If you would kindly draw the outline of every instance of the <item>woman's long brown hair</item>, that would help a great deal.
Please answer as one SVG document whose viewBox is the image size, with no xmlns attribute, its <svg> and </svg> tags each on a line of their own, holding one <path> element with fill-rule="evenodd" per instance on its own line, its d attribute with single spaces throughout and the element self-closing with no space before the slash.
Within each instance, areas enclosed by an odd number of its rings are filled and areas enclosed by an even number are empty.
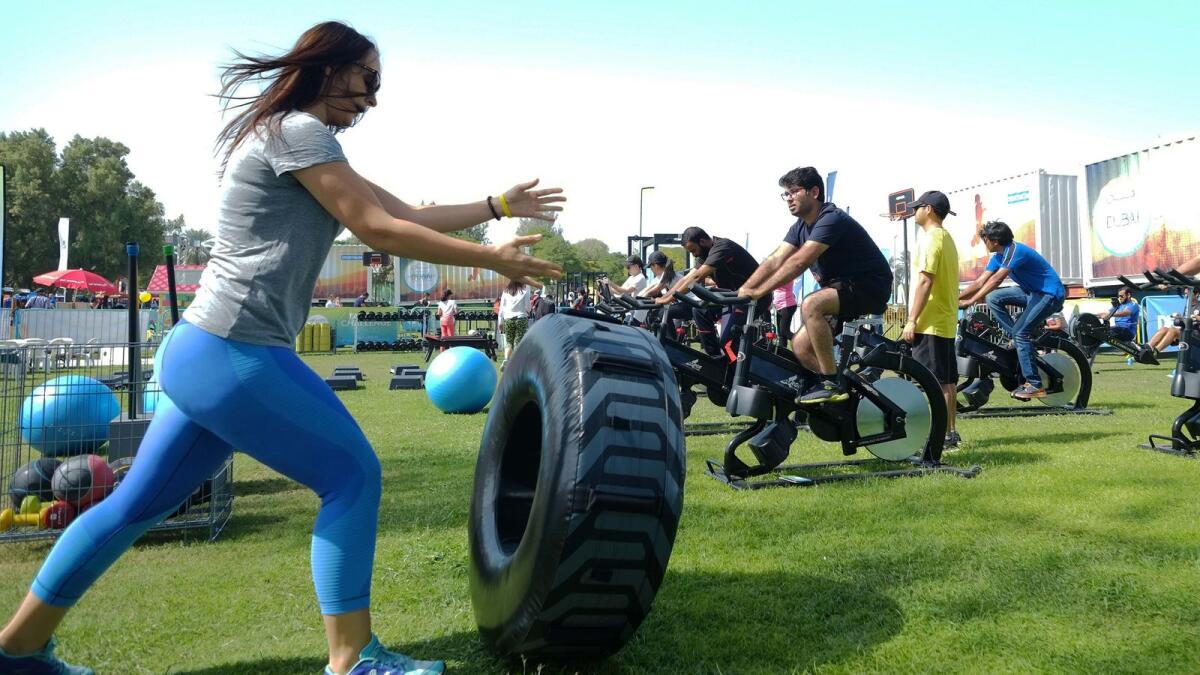
<svg viewBox="0 0 1200 675">
<path fill-rule="evenodd" d="M 290 51 L 280 56 L 249 56 L 235 51 L 237 60 L 226 67 L 221 77 L 222 87 L 217 97 L 223 101 L 223 112 L 242 109 L 224 128 L 217 138 L 216 151 L 223 151 L 222 174 L 233 151 L 262 124 L 266 123 L 268 133 L 280 133 L 282 119 L 275 114 L 306 107 L 329 95 L 329 86 L 339 73 L 359 62 L 376 46 L 371 40 L 345 24 L 338 22 L 323 22 L 305 31 Z M 252 96 L 238 96 L 237 91 L 250 81 L 269 82 L 260 94 Z M 341 97 L 350 98 L 375 92 L 349 92 Z M 326 68 L 331 69 L 327 77 Z"/>
</svg>

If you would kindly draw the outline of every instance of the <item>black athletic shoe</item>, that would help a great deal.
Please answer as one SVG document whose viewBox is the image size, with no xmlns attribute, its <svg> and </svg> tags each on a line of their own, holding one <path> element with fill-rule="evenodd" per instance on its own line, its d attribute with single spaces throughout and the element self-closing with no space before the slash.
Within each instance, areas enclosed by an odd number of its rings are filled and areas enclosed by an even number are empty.
<svg viewBox="0 0 1200 675">
<path fill-rule="evenodd" d="M 1156 357 L 1155 350 L 1147 346 L 1143 346 L 1138 352 L 1135 359 L 1138 363 L 1148 365 L 1160 365 Z"/>
<path fill-rule="evenodd" d="M 944 450 L 949 450 L 958 449 L 960 446 L 961 438 L 957 430 L 952 430 L 944 437 Z"/>
<path fill-rule="evenodd" d="M 795 401 L 801 405 L 815 405 L 845 401 L 849 399 L 849 394 L 838 380 L 824 379 L 813 386 Z"/>
</svg>

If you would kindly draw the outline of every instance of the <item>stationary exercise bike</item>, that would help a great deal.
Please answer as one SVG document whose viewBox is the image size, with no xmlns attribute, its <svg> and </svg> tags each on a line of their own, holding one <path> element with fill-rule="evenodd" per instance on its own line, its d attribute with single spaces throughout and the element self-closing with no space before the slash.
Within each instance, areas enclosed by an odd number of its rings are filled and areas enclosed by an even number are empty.
<svg viewBox="0 0 1200 675">
<path fill-rule="evenodd" d="M 1158 269 L 1153 272 L 1148 270 L 1143 273 L 1148 283 L 1138 285 L 1124 277 L 1117 277 L 1125 284 L 1135 289 L 1148 290 L 1163 286 L 1175 288 L 1184 292 L 1186 299 L 1176 360 L 1175 374 L 1172 380 L 1171 393 L 1173 397 L 1188 399 L 1193 401 L 1192 405 L 1175 419 L 1170 436 L 1151 434 L 1147 442 L 1139 447 L 1187 457 L 1196 457 L 1200 447 L 1200 327 L 1193 316 L 1200 296 L 1200 280 L 1190 278 L 1174 269 L 1167 271 Z"/>
<path fill-rule="evenodd" d="M 1126 340 L 1117 335 L 1110 326 L 1093 313 L 1082 313 L 1073 321 L 1070 334 L 1091 363 L 1102 346 L 1108 344 L 1132 357 L 1136 362 L 1148 365 L 1159 365 L 1158 361 L 1146 347 L 1132 340 Z"/>
<path fill-rule="evenodd" d="M 755 421 L 728 443 L 722 461 L 708 460 L 706 474 L 739 490 L 776 486 L 809 486 L 827 482 L 877 477 L 892 477 L 944 472 L 972 478 L 980 468 L 963 469 L 940 463 L 947 415 L 941 388 L 933 374 L 908 354 L 908 347 L 880 336 L 868 320 L 847 321 L 836 341 L 841 353 L 837 369 L 851 397 L 845 402 L 800 407 L 795 401 L 816 378 L 789 353 L 760 342 L 752 301 L 730 291 L 712 290 L 696 284 L 691 289 L 692 296 L 675 294 L 676 300 L 697 308 L 745 306 L 748 317 L 739 337 L 732 369 L 726 360 L 725 408 L 732 416 L 749 416 Z M 909 463 L 909 469 L 833 474 L 814 476 L 800 475 L 810 470 L 864 464 L 876 460 L 847 460 L 783 466 L 800 425 L 806 425 L 819 439 L 840 443 L 843 455 L 851 456 L 863 448 L 881 460 Z M 681 382 L 697 367 L 694 354 L 688 354 L 676 343 L 662 342 Z M 741 445 L 749 445 L 753 462 L 738 455 Z M 620 299 L 627 306 L 641 305 L 645 300 Z M 774 473 L 776 477 L 756 482 L 748 479 Z M 891 371 L 896 377 L 879 377 L 880 371 Z"/>
<path fill-rule="evenodd" d="M 1006 391 L 1012 392 L 1022 384 L 1023 379 L 1016 347 L 994 319 L 986 313 L 977 311 L 970 313 L 960 321 L 957 346 L 958 368 L 961 380 L 958 386 L 958 413 L 973 413 L 986 405 L 995 387 L 994 377 Z M 1036 363 L 1047 393 L 1046 397 L 1036 399 L 1043 407 L 1009 407 L 988 409 L 977 416 L 996 416 L 1103 412 L 1087 408 L 1092 384 L 1091 368 L 1086 354 L 1067 336 L 1060 331 L 1040 330 L 1033 338 Z"/>
<path fill-rule="evenodd" d="M 624 321 L 636 310 L 651 310 L 651 317 L 658 317 L 653 331 L 663 345 L 675 371 L 680 388 L 680 400 L 684 419 L 688 418 L 699 396 L 695 390 L 697 386 L 703 387 L 705 395 L 714 405 L 721 407 L 725 406 L 733 374 L 731 365 L 734 361 L 733 338 L 729 336 L 722 336 L 722 346 L 730 345 L 728 349 L 717 355 L 711 355 L 690 345 L 685 338 L 682 330 L 677 329 L 665 306 L 656 305 L 651 299 L 612 295 L 606 286 L 600 285 L 600 299 L 595 308 L 605 314 Z"/>
</svg>

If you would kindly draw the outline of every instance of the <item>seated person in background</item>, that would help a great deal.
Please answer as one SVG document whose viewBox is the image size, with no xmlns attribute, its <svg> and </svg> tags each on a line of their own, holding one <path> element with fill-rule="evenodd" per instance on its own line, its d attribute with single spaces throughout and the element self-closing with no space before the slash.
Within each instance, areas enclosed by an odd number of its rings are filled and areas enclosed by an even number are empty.
<svg viewBox="0 0 1200 675">
<path fill-rule="evenodd" d="M 1101 316 L 1101 320 L 1106 323 L 1113 319 L 1111 331 L 1114 336 L 1123 341 L 1133 341 L 1135 336 L 1141 307 L 1132 298 L 1131 289 L 1124 287 L 1118 290 L 1113 309 Z"/>
<path fill-rule="evenodd" d="M 718 287 L 730 290 L 741 288 L 758 268 L 759 264 L 749 252 L 734 241 L 719 237 L 711 237 L 700 227 L 687 227 L 680 236 L 683 247 L 699 261 L 696 267 L 676 281 L 670 290 L 683 292 L 691 288 L 693 283 L 714 279 Z M 702 348 L 709 355 L 722 354 L 722 344 L 734 328 L 746 325 L 746 307 L 732 306 L 723 310 L 719 308 L 692 308 L 692 317 L 696 326 Z M 769 310 L 769 298 L 758 301 L 755 314 L 764 318 Z M 674 301 L 672 295 L 668 294 L 656 299 L 657 304 L 665 305 Z M 719 338 L 716 325 L 718 319 L 721 323 Z"/>
<path fill-rule="evenodd" d="M 636 255 L 629 255 L 624 262 L 627 279 L 619 286 L 612 284 L 607 277 L 600 278 L 598 282 L 608 287 L 609 291 L 615 295 L 627 295 L 634 297 L 640 296 L 647 286 L 648 282 L 643 271 L 644 267 L 641 258 Z M 638 310 L 633 313 L 633 317 L 638 325 L 644 325 L 647 317 L 647 310 Z"/>
<path fill-rule="evenodd" d="M 586 311 L 589 305 L 586 288 L 581 286 L 578 289 L 571 304 L 571 309 L 578 311 Z"/>
<path fill-rule="evenodd" d="M 1145 348 L 1152 355 L 1157 358 L 1160 353 L 1168 347 L 1178 343 L 1182 334 L 1182 327 L 1178 324 L 1182 324 L 1182 319 L 1178 315 L 1174 315 L 1177 324 L 1160 327 L 1146 344 Z M 1192 315 L 1193 322 L 1200 326 L 1200 307 Z"/>
</svg>

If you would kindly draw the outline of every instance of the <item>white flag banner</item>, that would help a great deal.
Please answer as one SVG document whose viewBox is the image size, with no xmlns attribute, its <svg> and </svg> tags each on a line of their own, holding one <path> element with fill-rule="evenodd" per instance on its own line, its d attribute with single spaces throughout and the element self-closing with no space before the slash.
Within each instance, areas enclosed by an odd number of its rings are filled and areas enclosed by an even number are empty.
<svg viewBox="0 0 1200 675">
<path fill-rule="evenodd" d="M 59 245 L 59 257 L 58 270 L 63 271 L 68 269 L 69 225 L 69 218 L 60 218 L 58 225 Z"/>
</svg>

